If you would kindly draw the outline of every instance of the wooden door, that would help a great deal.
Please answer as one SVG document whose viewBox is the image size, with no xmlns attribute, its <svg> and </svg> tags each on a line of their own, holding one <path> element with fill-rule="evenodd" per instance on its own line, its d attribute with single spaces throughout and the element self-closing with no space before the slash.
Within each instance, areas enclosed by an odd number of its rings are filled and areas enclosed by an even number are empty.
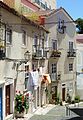
<svg viewBox="0 0 83 120">
<path fill-rule="evenodd" d="M 62 100 L 65 101 L 65 88 L 62 88 Z"/>
<path fill-rule="evenodd" d="M 9 85 L 7 86 L 6 87 L 6 116 L 10 114 L 10 85 Z"/>
<path fill-rule="evenodd" d="M 3 112 L 2 108 L 2 104 L 3 106 L 2 101 L 2 88 L 0 88 L 0 120 L 3 120 L 2 115 L 2 110 Z"/>
<path fill-rule="evenodd" d="M 52 98 L 54 105 L 56 103 L 57 95 L 57 86 L 53 86 L 52 89 Z"/>
</svg>

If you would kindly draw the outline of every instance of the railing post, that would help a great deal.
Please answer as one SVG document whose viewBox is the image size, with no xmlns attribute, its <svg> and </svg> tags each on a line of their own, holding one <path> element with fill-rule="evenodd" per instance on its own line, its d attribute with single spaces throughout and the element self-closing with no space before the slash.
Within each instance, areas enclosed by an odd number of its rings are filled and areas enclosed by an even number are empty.
<svg viewBox="0 0 83 120">
<path fill-rule="evenodd" d="M 66 105 L 66 116 L 68 116 L 68 107 Z"/>
<path fill-rule="evenodd" d="M 66 116 L 70 116 L 70 110 L 68 105 L 66 105 Z"/>
</svg>

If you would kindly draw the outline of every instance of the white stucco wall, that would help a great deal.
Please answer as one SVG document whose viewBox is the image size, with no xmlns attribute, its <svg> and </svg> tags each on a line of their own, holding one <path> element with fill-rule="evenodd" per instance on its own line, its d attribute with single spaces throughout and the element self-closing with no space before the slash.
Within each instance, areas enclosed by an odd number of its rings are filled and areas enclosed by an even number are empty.
<svg viewBox="0 0 83 120">
<path fill-rule="evenodd" d="M 60 10 L 60 11 L 53 14 L 52 14 L 48 17 L 46 22 L 48 23 L 52 23 L 45 26 L 49 29 L 50 32 L 48 40 L 49 38 L 49 45 L 51 45 L 52 39 L 57 40 L 58 44 L 58 49 L 61 53 L 61 56 L 59 58 L 53 59 L 51 57 L 49 64 L 49 69 L 51 73 L 51 64 L 53 63 L 57 63 L 57 73 L 60 72 L 61 74 L 61 79 L 60 84 L 58 89 L 61 93 L 62 85 L 63 84 L 65 84 L 66 91 L 67 93 L 67 89 L 69 86 L 69 84 L 72 84 L 72 98 L 74 98 L 75 94 L 75 89 L 76 73 L 76 57 L 71 58 L 73 59 L 67 57 L 67 53 L 69 48 L 69 41 L 72 41 L 74 45 L 74 49 L 76 49 L 76 43 L 75 38 L 76 34 L 75 29 L 75 24 L 73 23 L 64 23 L 65 27 L 66 25 L 66 29 L 64 33 L 64 34 L 59 33 L 57 30 L 58 20 L 61 19 L 65 21 L 65 22 L 69 21 L 73 21 L 72 20 L 64 11 L 65 10 Z M 69 71 L 69 63 L 73 63 L 73 71 Z"/>
<path fill-rule="evenodd" d="M 83 65 L 83 43 L 80 43 L 76 42 L 77 50 L 77 73 L 80 73 L 78 74 L 77 75 L 77 93 L 80 97 L 81 100 L 83 100 L 83 71 L 82 73 Z"/>
</svg>

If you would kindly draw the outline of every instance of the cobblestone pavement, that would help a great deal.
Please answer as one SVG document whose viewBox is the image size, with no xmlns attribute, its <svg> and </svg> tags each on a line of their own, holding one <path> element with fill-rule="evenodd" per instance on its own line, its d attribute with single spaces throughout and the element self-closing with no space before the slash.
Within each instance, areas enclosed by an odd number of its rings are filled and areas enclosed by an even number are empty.
<svg viewBox="0 0 83 120">
<path fill-rule="evenodd" d="M 83 118 L 79 118 L 79 116 L 74 113 L 70 111 L 69 115 L 70 114 L 71 115 L 67 116 L 65 104 L 64 106 L 56 105 L 52 105 L 45 108 L 42 108 L 33 114 L 29 117 L 28 116 L 28 115 L 24 117 L 26 118 L 20 118 L 22 119 L 19 118 L 18 120 L 83 120 Z M 78 105 L 82 107 L 83 107 L 83 104 Z"/>
<path fill-rule="evenodd" d="M 45 119 L 50 120 L 67 120 L 68 118 L 72 118 L 67 116 L 66 115 L 66 110 L 65 106 L 58 106 L 60 105 L 56 106 L 44 115 L 36 115 L 36 114 L 29 119 L 30 120 L 47 120 Z M 76 116 L 73 112 L 72 117 Z"/>
</svg>

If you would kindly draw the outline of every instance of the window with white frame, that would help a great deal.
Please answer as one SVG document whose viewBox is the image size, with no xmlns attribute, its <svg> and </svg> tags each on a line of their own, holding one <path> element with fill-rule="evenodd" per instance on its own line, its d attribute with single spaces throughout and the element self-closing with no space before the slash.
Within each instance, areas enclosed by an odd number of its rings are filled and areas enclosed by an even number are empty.
<svg viewBox="0 0 83 120">
<path fill-rule="evenodd" d="M 6 31 L 6 42 L 10 44 L 12 43 L 12 30 L 9 28 L 7 28 Z"/>
<path fill-rule="evenodd" d="M 38 45 L 38 36 L 36 35 L 34 35 L 34 39 L 33 44 L 35 47 Z"/>
<path fill-rule="evenodd" d="M 22 41 L 23 45 L 26 45 L 26 31 L 23 30 L 22 33 Z"/>
<path fill-rule="evenodd" d="M 57 26 L 58 24 L 58 32 L 63 34 L 64 32 L 64 28 L 63 30 L 64 26 L 63 28 L 64 24 L 64 20 L 63 20 L 59 18 L 58 22 Z"/>
<path fill-rule="evenodd" d="M 57 71 L 57 65 L 58 64 L 54 63 L 53 62 L 51 72 L 54 73 L 58 72 Z"/>
<path fill-rule="evenodd" d="M 45 47 L 48 48 L 49 46 L 48 37 L 47 33 L 46 36 Z"/>
<path fill-rule="evenodd" d="M 69 71 L 73 71 L 73 63 L 70 63 L 69 66 Z"/>
<path fill-rule="evenodd" d="M 52 48 L 53 50 L 57 50 L 57 40 L 52 40 Z"/>
<path fill-rule="evenodd" d="M 72 51 L 73 49 L 73 42 L 69 42 L 69 50 Z"/>
</svg>

